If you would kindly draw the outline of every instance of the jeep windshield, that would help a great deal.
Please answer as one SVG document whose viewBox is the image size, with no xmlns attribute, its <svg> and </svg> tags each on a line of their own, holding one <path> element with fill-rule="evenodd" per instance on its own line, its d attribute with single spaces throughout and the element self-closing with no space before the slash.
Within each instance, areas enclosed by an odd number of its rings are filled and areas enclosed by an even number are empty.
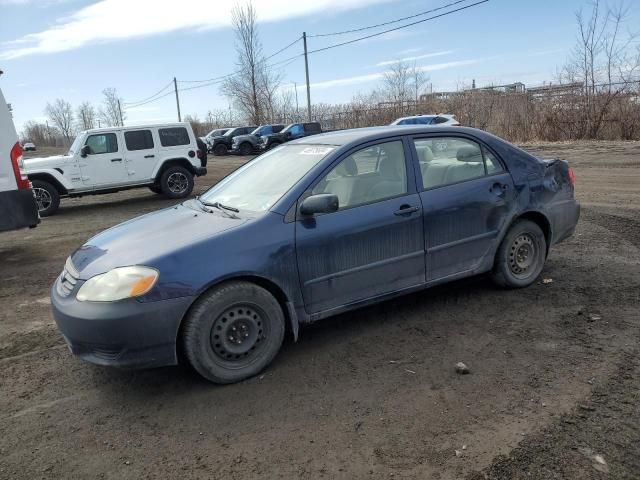
<svg viewBox="0 0 640 480">
<path fill-rule="evenodd" d="M 201 195 L 200 201 L 206 204 L 219 204 L 239 210 L 240 212 L 259 213 L 267 211 L 312 168 L 332 151 L 336 147 L 323 145 L 285 145 L 274 149 L 262 155 L 251 161 Z"/>
<path fill-rule="evenodd" d="M 69 150 L 67 154 L 68 156 L 72 156 L 76 153 L 78 153 L 82 143 L 83 135 L 79 134 L 75 139 L 71 146 L 70 146 Z"/>
</svg>

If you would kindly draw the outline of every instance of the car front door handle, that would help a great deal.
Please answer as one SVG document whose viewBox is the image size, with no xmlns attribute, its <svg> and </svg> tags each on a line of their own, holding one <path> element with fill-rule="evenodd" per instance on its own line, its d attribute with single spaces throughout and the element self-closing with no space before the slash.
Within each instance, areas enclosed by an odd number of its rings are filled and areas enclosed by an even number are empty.
<svg viewBox="0 0 640 480">
<path fill-rule="evenodd" d="M 149 155 L 145 155 L 144 158 L 153 158 L 156 156 L 152 154 Z"/>
<path fill-rule="evenodd" d="M 421 208 L 417 206 L 403 205 L 399 209 L 394 212 L 394 215 L 399 216 L 409 215 L 410 214 L 416 212 Z"/>
<path fill-rule="evenodd" d="M 112 161 L 110 162 L 122 162 L 122 158 L 114 158 L 110 160 Z"/>
</svg>

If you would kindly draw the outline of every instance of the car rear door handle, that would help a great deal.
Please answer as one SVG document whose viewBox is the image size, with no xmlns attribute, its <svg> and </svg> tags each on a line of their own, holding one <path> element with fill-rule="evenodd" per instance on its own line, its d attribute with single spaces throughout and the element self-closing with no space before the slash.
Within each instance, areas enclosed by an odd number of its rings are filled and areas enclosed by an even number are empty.
<svg viewBox="0 0 640 480">
<path fill-rule="evenodd" d="M 416 212 L 421 208 L 417 206 L 403 205 L 399 209 L 394 212 L 394 215 L 399 216 L 409 215 L 410 214 Z"/>
<path fill-rule="evenodd" d="M 114 158 L 110 160 L 112 161 L 110 162 L 122 162 L 122 158 Z"/>
<path fill-rule="evenodd" d="M 145 155 L 144 158 L 153 158 L 156 156 L 152 154 L 149 155 Z"/>
<path fill-rule="evenodd" d="M 489 190 L 493 193 L 499 196 L 502 196 L 508 189 L 508 184 L 504 184 L 497 182 L 491 186 Z"/>
</svg>

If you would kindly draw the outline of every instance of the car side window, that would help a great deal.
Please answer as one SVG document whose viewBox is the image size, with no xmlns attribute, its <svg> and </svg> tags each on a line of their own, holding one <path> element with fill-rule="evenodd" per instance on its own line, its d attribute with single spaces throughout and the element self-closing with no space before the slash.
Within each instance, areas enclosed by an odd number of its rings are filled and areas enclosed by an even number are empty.
<svg viewBox="0 0 640 480">
<path fill-rule="evenodd" d="M 414 142 L 420 166 L 424 189 L 429 189 L 470 180 L 499 172 L 503 170 L 502 166 L 498 159 L 477 143 L 471 140 L 455 137 L 432 137 L 423 139 L 415 139 Z"/>
<path fill-rule="evenodd" d="M 434 123 L 433 119 L 430 117 L 422 117 L 417 119 L 416 120 L 415 124 L 428 125 Z"/>
<path fill-rule="evenodd" d="M 182 127 L 174 127 L 170 128 L 160 128 L 158 131 L 160 139 L 160 142 L 163 147 L 169 147 L 183 145 L 189 145 L 191 142 L 186 128 Z"/>
<path fill-rule="evenodd" d="M 104 134 L 89 135 L 87 139 L 85 145 L 89 146 L 90 150 L 89 154 L 92 155 L 113 153 L 118 151 L 118 145 L 117 138 L 115 133 L 106 133 Z"/>
<path fill-rule="evenodd" d="M 126 147 L 128 151 L 133 151 L 150 149 L 154 149 L 154 144 L 152 134 L 150 130 L 138 130 L 136 131 L 128 131 L 124 133 Z"/>
<path fill-rule="evenodd" d="M 440 124 L 445 123 L 449 120 L 447 118 L 443 117 L 435 117 L 432 123 L 435 124 Z"/>
<path fill-rule="evenodd" d="M 407 181 L 405 157 L 402 141 L 398 140 L 379 144 L 362 149 L 350 155 L 344 159 L 327 174 L 321 180 L 312 190 L 312 194 L 320 194 L 324 193 L 335 194 L 339 201 L 339 209 L 343 209 L 371 203 L 398 196 L 407 193 Z"/>
</svg>

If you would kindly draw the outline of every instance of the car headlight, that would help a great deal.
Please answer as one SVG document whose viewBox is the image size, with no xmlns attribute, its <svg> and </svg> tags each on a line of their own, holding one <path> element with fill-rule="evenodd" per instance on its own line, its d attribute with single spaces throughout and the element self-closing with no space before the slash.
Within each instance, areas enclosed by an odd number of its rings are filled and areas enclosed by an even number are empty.
<svg viewBox="0 0 640 480">
<path fill-rule="evenodd" d="M 94 276 L 84 283 L 81 287 L 76 296 L 78 301 L 109 302 L 128 298 L 137 297 L 146 293 L 154 286 L 159 276 L 158 271 L 152 268 L 140 266 L 131 266 L 127 267 L 121 267 L 113 269 L 106 273 Z"/>
</svg>

